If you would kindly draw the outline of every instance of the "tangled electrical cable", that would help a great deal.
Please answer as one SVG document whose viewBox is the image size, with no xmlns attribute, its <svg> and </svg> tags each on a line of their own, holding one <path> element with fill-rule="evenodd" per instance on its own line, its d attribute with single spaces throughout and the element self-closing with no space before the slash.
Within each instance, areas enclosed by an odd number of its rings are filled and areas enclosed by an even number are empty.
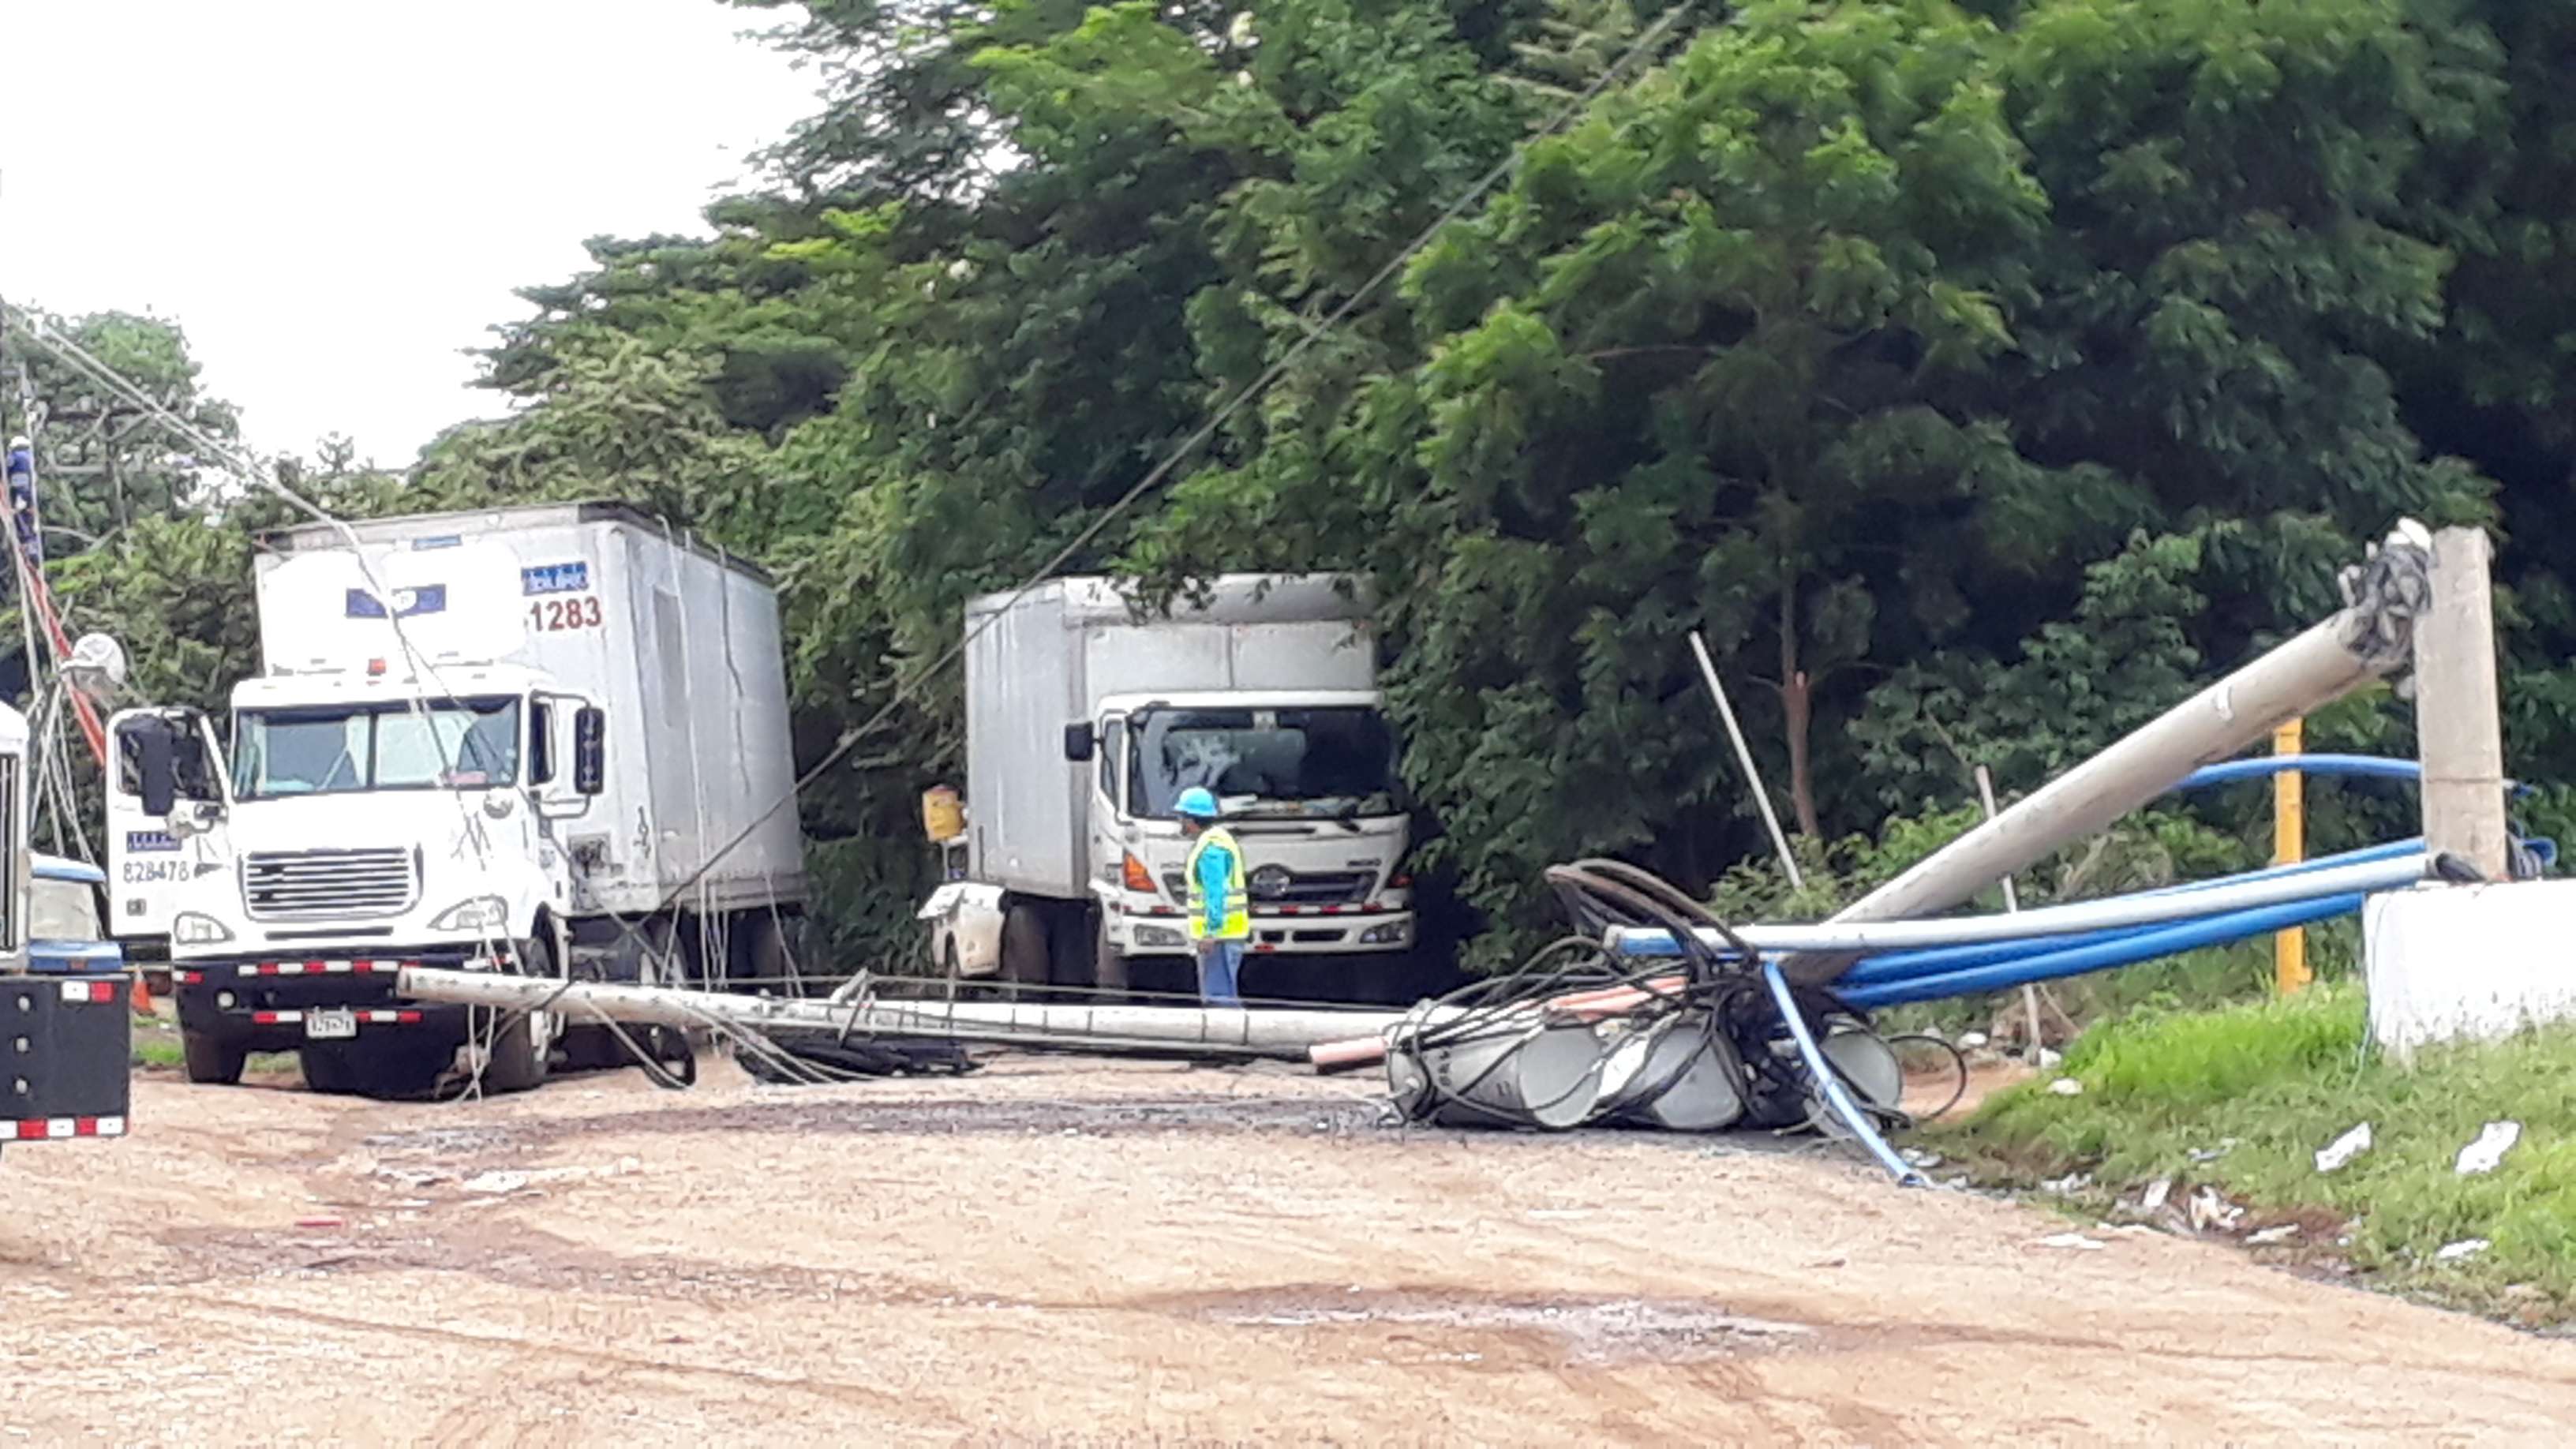
<svg viewBox="0 0 2576 1449">
<path fill-rule="evenodd" d="M 1759 956 L 1727 923 L 1671 882 L 1623 862 L 1588 858 L 1544 873 L 1575 929 L 1509 973 L 1488 978 L 1417 1009 L 1389 1041 L 1389 1075 L 1401 1110 L 1418 1121 L 1563 1129 L 1601 1120 L 1696 1131 L 1743 1125 L 1783 1129 L 1819 1124 L 1840 1095 L 1863 1119 L 1854 1135 L 1908 1123 L 1898 1104 L 1904 1074 L 1891 1044 L 1870 1031 L 1866 1015 L 1823 986 L 1788 988 L 1784 999 L 1799 1018 L 1792 1027 Z M 1621 927 L 1662 930 L 1682 946 L 1680 956 L 1626 968 L 1602 948 L 1608 932 Z"/>
</svg>

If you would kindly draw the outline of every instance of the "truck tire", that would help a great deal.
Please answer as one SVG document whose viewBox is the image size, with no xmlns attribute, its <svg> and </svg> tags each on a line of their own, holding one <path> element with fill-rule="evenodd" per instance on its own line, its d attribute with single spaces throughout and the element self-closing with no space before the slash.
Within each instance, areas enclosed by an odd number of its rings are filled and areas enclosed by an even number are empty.
<svg viewBox="0 0 2576 1449">
<path fill-rule="evenodd" d="M 657 915 L 646 920 L 637 928 L 636 937 L 641 946 L 636 979 L 640 984 L 658 986 L 684 986 L 694 984 L 685 980 L 685 960 L 674 918 L 668 915 Z"/>
<path fill-rule="evenodd" d="M 530 1090 L 542 1084 L 547 1077 L 551 1042 L 540 1045 L 538 1012 L 507 1013 L 491 1037 L 489 1057 L 482 1076 L 483 1089 L 490 1094 L 512 1093 Z"/>
<path fill-rule="evenodd" d="M 744 912 L 737 919 L 742 938 L 739 953 L 743 983 L 755 993 L 798 998 L 805 996 L 795 952 L 790 947 L 787 919 L 767 910 Z"/>
<path fill-rule="evenodd" d="M 550 1015 L 542 1011 L 504 1013 L 492 1033 L 488 1055 L 481 1078 L 486 1093 L 510 1093 L 530 1090 L 542 1084 L 547 1077 L 552 1046 L 552 1023 Z M 523 976 L 546 980 L 557 978 L 553 945 L 541 935 L 519 943 L 514 954 Z"/>
<path fill-rule="evenodd" d="M 182 1043 L 186 1076 L 191 1083 L 233 1085 L 238 1083 L 244 1069 L 248 1053 L 246 1048 L 223 1042 L 208 1033 L 182 1031 Z"/>
<path fill-rule="evenodd" d="M 304 1047 L 297 1052 L 300 1068 L 307 1091 L 324 1094 L 347 1094 L 357 1090 L 360 1076 L 344 1049 L 329 1047 Z"/>
<path fill-rule="evenodd" d="M 1022 986 L 1046 986 L 1050 981 L 1050 951 L 1046 919 L 1039 909 L 1025 902 L 1013 902 L 1006 911 L 1001 937 L 1001 975 L 1007 994 L 1015 997 Z"/>
<path fill-rule="evenodd" d="M 407 1034 L 398 1034 L 370 1048 L 363 1056 L 351 1055 L 345 1059 L 350 1078 L 350 1091 L 373 1098 L 388 1100 L 416 1099 L 428 1094 L 456 1056 L 452 1047 L 441 1049 L 412 1040 Z"/>
<path fill-rule="evenodd" d="M 1105 1004 L 1126 1004 L 1130 989 L 1130 963 L 1128 958 L 1118 954 L 1112 943 L 1105 914 L 1100 914 L 1094 929 L 1094 950 L 1089 983 L 1098 993 L 1096 999 Z"/>
</svg>

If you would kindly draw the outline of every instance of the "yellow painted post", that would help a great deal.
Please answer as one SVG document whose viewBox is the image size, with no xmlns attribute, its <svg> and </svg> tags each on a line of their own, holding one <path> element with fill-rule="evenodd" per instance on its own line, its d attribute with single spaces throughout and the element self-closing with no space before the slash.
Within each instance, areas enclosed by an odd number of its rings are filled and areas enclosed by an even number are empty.
<svg viewBox="0 0 2576 1449">
<path fill-rule="evenodd" d="M 2286 769 L 2275 776 L 2275 866 L 2297 865 L 2304 860 L 2304 805 L 2302 772 Z M 2276 989 L 2280 995 L 2293 994 L 2307 986 L 2312 978 L 2306 955 L 2304 928 L 2295 926 L 2277 931 L 2275 939 Z M 2276 729 L 2273 744 L 2275 756 L 2296 756 L 2303 751 L 2303 721 L 2294 719 Z"/>
</svg>

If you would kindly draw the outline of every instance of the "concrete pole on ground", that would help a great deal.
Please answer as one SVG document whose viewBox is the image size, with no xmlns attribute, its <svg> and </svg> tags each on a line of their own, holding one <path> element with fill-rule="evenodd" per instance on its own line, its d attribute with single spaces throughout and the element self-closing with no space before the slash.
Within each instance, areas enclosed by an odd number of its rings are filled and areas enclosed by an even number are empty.
<svg viewBox="0 0 2576 1449">
<path fill-rule="evenodd" d="M 2435 534 L 2431 611 L 2416 627 L 2414 686 L 2422 774 L 2421 801 L 2427 850 L 2459 856 L 2490 881 L 2510 878 L 2498 676 L 2493 619 L 2489 537 L 2482 528 L 2450 528 Z"/>
</svg>

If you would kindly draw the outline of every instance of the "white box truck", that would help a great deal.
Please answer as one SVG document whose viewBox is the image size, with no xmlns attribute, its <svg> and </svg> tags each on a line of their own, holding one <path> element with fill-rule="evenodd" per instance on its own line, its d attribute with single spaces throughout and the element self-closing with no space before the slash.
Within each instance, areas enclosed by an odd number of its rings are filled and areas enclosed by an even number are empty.
<svg viewBox="0 0 2576 1449">
<path fill-rule="evenodd" d="M 1189 849 L 1173 807 L 1192 785 L 1213 789 L 1245 854 L 1254 923 L 1253 959 L 1284 958 L 1333 992 L 1367 991 L 1372 967 L 1394 968 L 1414 946 L 1414 920 L 1404 863 L 1410 826 L 1393 737 L 1382 712 L 1366 595 L 1350 581 L 1322 575 L 1226 575 L 1163 615 L 1141 612 L 1130 589 L 1099 576 L 1052 579 L 1021 595 L 985 595 L 967 606 L 964 674 L 967 738 L 964 847 L 947 881 L 925 906 L 934 960 L 956 976 L 993 972 L 1014 983 L 1129 988 L 1137 961 L 1168 964 L 1173 985 L 1192 978 L 1183 868 Z"/>
<path fill-rule="evenodd" d="M 573 504 L 296 527 L 265 538 L 254 567 L 263 673 L 233 688 L 228 740 L 190 710 L 130 710 L 111 722 L 118 764 L 108 794 L 114 922 L 121 935 L 167 935 L 190 1079 L 236 1081 L 248 1051 L 297 1049 L 316 1089 L 415 1090 L 448 1066 L 477 1030 L 464 1009 L 397 1000 L 394 972 L 413 962 L 621 981 L 645 975 L 774 980 L 789 974 L 787 934 L 805 891 L 776 597 L 762 572 L 620 504 Z M 484 1032 L 483 1082 L 506 1091 L 541 1081 L 562 1034 L 562 1022 L 540 1012 Z"/>
</svg>

